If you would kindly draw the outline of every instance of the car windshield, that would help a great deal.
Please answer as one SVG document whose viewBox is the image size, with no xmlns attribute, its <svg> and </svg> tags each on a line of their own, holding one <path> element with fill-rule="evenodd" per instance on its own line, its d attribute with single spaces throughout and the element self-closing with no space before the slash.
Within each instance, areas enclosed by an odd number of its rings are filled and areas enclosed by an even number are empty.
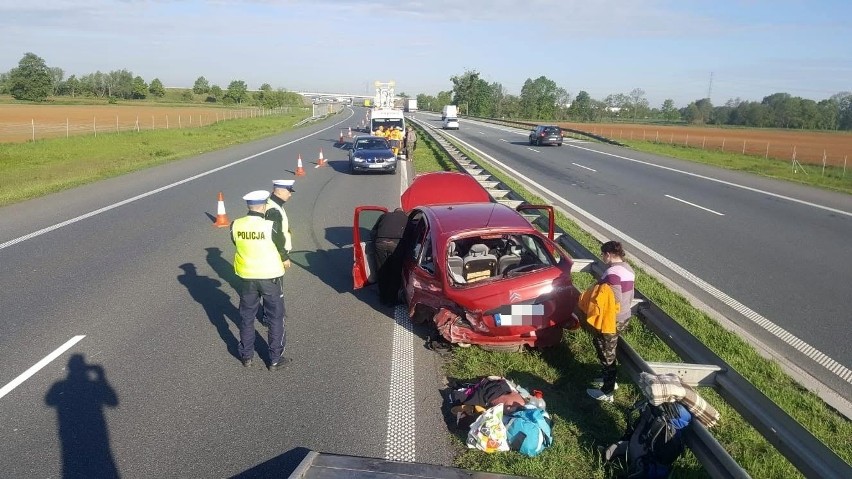
<svg viewBox="0 0 852 479">
<path fill-rule="evenodd" d="M 355 150 L 368 149 L 389 149 L 387 141 L 383 139 L 377 138 L 375 139 L 371 139 L 358 141 L 355 146 Z"/>
<path fill-rule="evenodd" d="M 455 286 L 485 281 L 491 281 L 514 277 L 554 265 L 557 261 L 548 251 L 541 238 L 530 234 L 504 234 L 500 235 L 487 235 L 458 238 L 449 242 L 447 250 L 447 270 Z"/>
</svg>

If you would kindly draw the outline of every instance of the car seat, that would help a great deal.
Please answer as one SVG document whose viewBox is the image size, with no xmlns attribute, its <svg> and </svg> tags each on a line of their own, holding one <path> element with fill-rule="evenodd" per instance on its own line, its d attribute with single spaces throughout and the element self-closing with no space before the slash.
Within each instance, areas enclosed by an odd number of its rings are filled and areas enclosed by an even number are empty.
<svg viewBox="0 0 852 479">
<path fill-rule="evenodd" d="M 506 253 L 499 258 L 497 271 L 499 275 L 502 275 L 512 268 L 516 266 L 521 262 L 520 247 L 511 244 Z"/>
<path fill-rule="evenodd" d="M 463 275 L 463 266 L 464 262 L 463 258 L 458 255 L 455 242 L 451 241 L 448 246 L 448 256 L 447 261 L 448 269 L 453 280 L 457 283 L 462 284 L 466 282 Z"/>
<path fill-rule="evenodd" d="M 496 256 L 488 253 L 488 247 L 484 244 L 478 243 L 471 246 L 469 252 L 463 259 L 463 267 L 464 279 L 469 283 L 489 278 L 494 276 L 497 270 L 497 265 L 498 261 Z"/>
</svg>

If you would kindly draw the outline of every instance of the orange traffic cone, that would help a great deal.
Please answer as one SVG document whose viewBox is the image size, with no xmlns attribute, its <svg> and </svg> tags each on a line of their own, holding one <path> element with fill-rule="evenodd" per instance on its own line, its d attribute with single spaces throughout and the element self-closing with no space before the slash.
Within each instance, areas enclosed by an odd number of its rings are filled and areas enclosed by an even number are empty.
<svg viewBox="0 0 852 479">
<path fill-rule="evenodd" d="M 295 172 L 295 176 L 305 176 L 305 171 L 303 167 L 301 156 L 299 154 L 297 162 L 297 167 Z"/>
<path fill-rule="evenodd" d="M 339 143 L 342 144 L 344 143 L 344 135 L 343 130 L 341 130 L 339 139 Z"/>
<path fill-rule="evenodd" d="M 219 191 L 218 195 L 217 210 L 217 216 L 215 221 L 214 226 L 219 227 L 230 227 L 230 221 L 226 214 L 224 203 L 223 193 Z"/>
<path fill-rule="evenodd" d="M 348 137 L 351 138 L 352 138 L 352 130 L 350 126 L 348 129 Z"/>
<path fill-rule="evenodd" d="M 322 149 L 320 149 L 318 161 L 318 166 L 326 166 L 327 163 L 325 159 L 324 158 Z"/>
</svg>

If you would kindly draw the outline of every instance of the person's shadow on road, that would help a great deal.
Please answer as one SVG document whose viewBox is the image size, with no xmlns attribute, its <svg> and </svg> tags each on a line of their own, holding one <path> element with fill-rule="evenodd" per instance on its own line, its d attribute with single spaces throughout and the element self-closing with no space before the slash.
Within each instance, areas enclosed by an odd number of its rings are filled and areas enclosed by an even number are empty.
<svg viewBox="0 0 852 479">
<path fill-rule="evenodd" d="M 63 478 L 89 477 L 118 478 L 119 474 L 111 452 L 109 436 L 103 407 L 116 407 L 119 403 L 117 394 L 107 381 L 103 367 L 95 364 L 87 364 L 82 354 L 74 354 L 68 361 L 68 378 L 54 384 L 45 396 L 45 403 L 57 410 L 63 462 Z"/>
<path fill-rule="evenodd" d="M 218 333 L 227 346 L 229 353 L 236 358 L 240 358 L 238 350 L 239 339 L 229 328 L 228 321 L 232 322 L 238 331 L 242 321 L 240 316 L 239 309 L 231 302 L 231 298 L 221 289 L 222 282 L 216 279 L 197 275 L 195 266 L 191 263 L 186 263 L 180 266 L 187 273 L 177 278 L 186 287 L 194 299 L 204 307 L 210 321 L 216 328 Z M 240 291 L 242 282 L 235 272 L 232 264 L 222 256 L 222 250 L 216 247 L 205 248 L 206 252 L 206 261 L 220 278 L 236 291 Z M 260 355 L 268 354 L 268 345 L 256 329 L 255 350 Z M 262 317 L 262 308 L 258 315 Z"/>
<path fill-rule="evenodd" d="M 220 337 L 226 343 L 228 352 L 238 359 L 238 341 L 229 328 L 228 320 L 237 325 L 239 324 L 239 314 L 237 308 L 233 306 L 229 296 L 220 289 L 222 282 L 208 277 L 198 275 L 194 264 L 186 263 L 179 266 L 185 272 L 177 277 L 178 281 L 185 287 L 193 299 L 203 307 L 208 319 L 215 327 Z"/>
</svg>

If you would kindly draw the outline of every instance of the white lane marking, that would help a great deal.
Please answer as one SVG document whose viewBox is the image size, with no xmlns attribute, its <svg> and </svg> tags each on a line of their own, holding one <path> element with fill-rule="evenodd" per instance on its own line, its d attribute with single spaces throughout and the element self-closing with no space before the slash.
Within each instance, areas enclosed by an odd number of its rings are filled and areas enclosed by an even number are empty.
<svg viewBox="0 0 852 479">
<path fill-rule="evenodd" d="M 72 338 L 38 362 L 5 386 L 0 391 L 0 398 L 3 397 L 59 356 L 85 337 L 85 335 L 79 335 Z"/>
<path fill-rule="evenodd" d="M 69 225 L 111 210 L 147 197 L 225 169 L 292 144 L 331 129 L 347 121 L 353 114 L 345 119 L 324 129 L 252 155 L 213 169 L 155 189 L 84 214 L 42 229 L 0 244 L 0 250 L 16 244 Z"/>
<path fill-rule="evenodd" d="M 508 142 L 508 140 L 502 139 L 503 138 L 499 139 L 499 141 Z"/>
<path fill-rule="evenodd" d="M 591 168 L 586 166 L 575 163 L 572 162 L 572 164 L 578 167 L 586 169 L 593 172 L 597 172 L 597 170 Z"/>
<path fill-rule="evenodd" d="M 401 168 L 400 181 L 400 190 L 401 192 L 407 189 L 408 185 L 408 163 L 413 162 L 413 159 L 407 161 L 403 164 L 403 168 Z M 398 164 L 398 170 L 399 168 L 399 162 Z"/>
<path fill-rule="evenodd" d="M 527 147 L 527 149 L 538 153 L 539 152 L 541 151 L 534 149 L 530 147 Z"/>
<path fill-rule="evenodd" d="M 704 207 L 676 197 L 667 194 L 663 196 L 683 203 L 712 213 L 720 216 L 724 216 L 724 214 Z"/>
<path fill-rule="evenodd" d="M 731 182 L 665 166 L 655 164 L 623 156 L 596 150 L 589 148 L 572 145 L 568 145 L 570 147 L 617 158 L 648 166 L 654 167 L 702 179 L 770 196 L 809 206 L 852 217 L 852 212 L 845 211 L 822 205 L 755 188 L 746 186 Z"/>
<path fill-rule="evenodd" d="M 391 364 L 391 373 L 388 409 L 388 418 L 386 439 L 385 460 L 409 462 L 415 462 L 415 442 L 416 406 L 414 395 L 413 336 L 412 325 L 405 306 L 397 305 L 394 309 L 394 316 L 395 320 Z"/>
<path fill-rule="evenodd" d="M 793 335 L 787 331 L 710 284 L 621 231 L 612 226 L 539 184 L 484 152 L 462 140 L 455 138 L 461 144 L 497 165 L 505 171 L 533 186 L 565 205 L 590 221 L 620 237 L 647 255 L 651 257 L 699 288 L 728 305 L 759 326 L 852 385 L 852 371 Z"/>
</svg>

